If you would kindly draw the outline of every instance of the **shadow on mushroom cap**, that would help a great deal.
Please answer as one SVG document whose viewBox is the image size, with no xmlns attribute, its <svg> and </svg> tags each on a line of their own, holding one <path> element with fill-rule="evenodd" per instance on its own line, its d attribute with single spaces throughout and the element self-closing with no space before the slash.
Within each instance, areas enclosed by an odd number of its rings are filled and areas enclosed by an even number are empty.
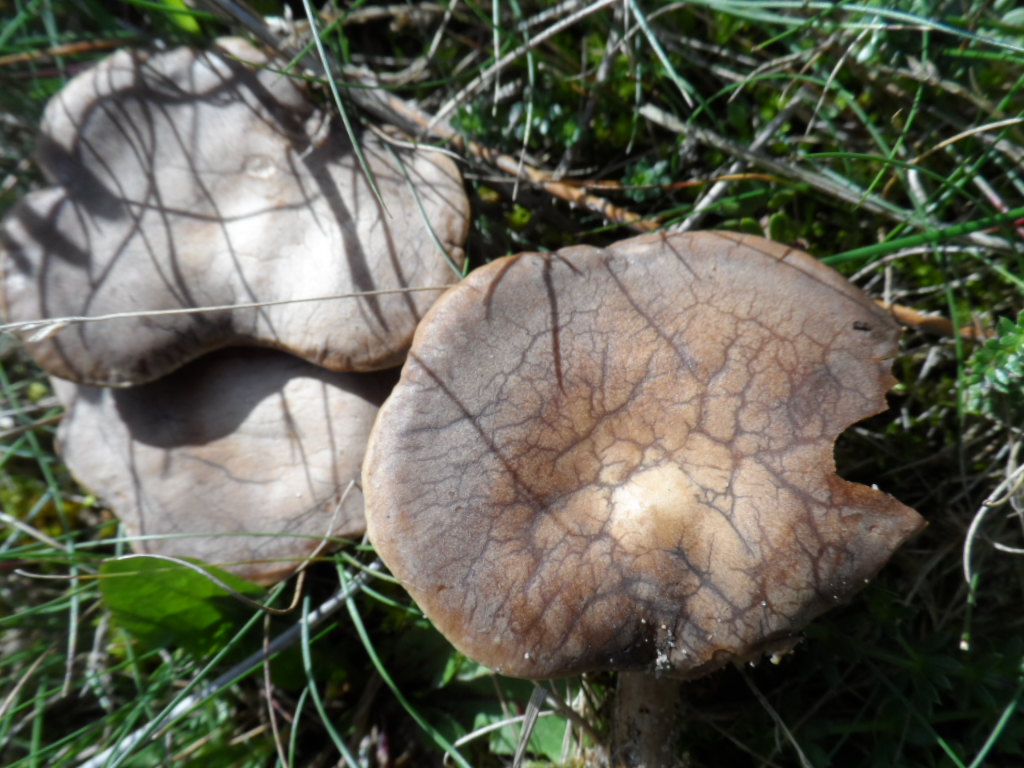
<svg viewBox="0 0 1024 768">
<path fill-rule="evenodd" d="M 47 106 L 39 139 L 39 163 L 54 187 L 29 194 L 0 224 L 4 309 L 10 321 L 263 302 L 440 285 L 455 282 L 468 229 L 468 204 L 457 167 L 440 152 L 394 149 L 369 133 L 359 139 L 388 210 L 373 195 L 344 132 L 313 102 L 303 85 L 271 69 L 281 66 L 244 41 L 228 37 L 206 52 L 182 48 L 161 52 L 119 51 L 73 79 Z M 259 345 L 285 349 L 332 370 L 375 370 L 401 363 L 416 324 L 438 294 L 437 290 L 162 317 L 121 319 L 75 326 L 27 347 L 49 373 L 84 383 L 121 386 L 153 380 L 208 351 L 225 346 Z"/>
<path fill-rule="evenodd" d="M 440 630 L 467 655 L 508 675 L 545 679 L 596 669 L 651 669 L 685 678 L 700 675 L 727 662 L 789 647 L 806 621 L 856 592 L 923 523 L 915 512 L 880 491 L 843 481 L 834 473 L 833 442 L 846 427 L 884 409 L 899 330 L 885 312 L 845 279 L 806 254 L 757 238 L 720 233 L 639 236 L 602 250 L 586 246 L 507 257 L 476 271 L 437 302 L 418 329 L 402 378 L 377 419 L 363 471 L 369 534 L 382 558 Z"/>
<path fill-rule="evenodd" d="M 259 583 L 271 583 L 287 576 L 328 537 L 358 538 L 365 530 L 362 494 L 358 484 L 345 493 L 351 481 L 356 481 L 372 422 L 395 377 L 392 371 L 369 374 L 336 373 L 321 369 L 287 354 L 262 349 L 233 349 L 210 354 L 154 383 L 127 389 L 96 388 L 53 379 L 55 390 L 68 409 L 58 434 L 60 452 L 76 478 L 110 504 L 123 523 L 136 551 L 199 558 Z"/>
</svg>

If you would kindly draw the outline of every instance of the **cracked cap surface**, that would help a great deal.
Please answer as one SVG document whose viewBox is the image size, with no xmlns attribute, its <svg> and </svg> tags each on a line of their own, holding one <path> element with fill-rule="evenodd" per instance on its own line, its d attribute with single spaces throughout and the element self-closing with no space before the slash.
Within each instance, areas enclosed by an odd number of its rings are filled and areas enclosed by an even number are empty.
<svg viewBox="0 0 1024 768">
<path fill-rule="evenodd" d="M 550 678 L 596 669 L 656 669 L 682 677 L 698 676 L 727 662 L 789 647 L 807 621 L 856 592 L 924 522 L 917 513 L 881 492 L 836 476 L 833 445 L 844 428 L 884 409 L 899 329 L 885 311 L 837 273 L 804 253 L 755 237 L 723 233 L 655 234 L 620 241 L 605 250 L 581 245 L 550 254 L 526 253 L 498 260 L 476 271 L 440 299 L 419 327 L 401 379 L 377 418 L 363 470 L 369 535 L 382 558 L 437 627 L 466 655 L 513 677 Z"/>
</svg>

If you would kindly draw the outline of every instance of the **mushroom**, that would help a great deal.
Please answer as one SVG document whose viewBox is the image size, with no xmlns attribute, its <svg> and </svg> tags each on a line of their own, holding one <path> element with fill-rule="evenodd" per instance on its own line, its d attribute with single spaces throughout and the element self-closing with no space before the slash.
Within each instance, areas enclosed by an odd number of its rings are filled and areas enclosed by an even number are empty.
<svg viewBox="0 0 1024 768">
<path fill-rule="evenodd" d="M 834 442 L 846 427 L 884 409 L 899 329 L 885 311 L 837 273 L 802 252 L 755 237 L 710 232 L 642 235 L 602 249 L 575 245 L 552 254 L 526 253 L 498 260 L 474 272 L 438 300 L 419 327 L 398 385 L 379 412 L 362 472 L 369 535 L 380 556 L 438 628 L 463 653 L 503 674 L 539 680 L 595 670 L 639 670 L 661 678 L 691 679 L 730 663 L 788 650 L 811 619 L 857 592 L 923 523 L 917 513 L 879 490 L 844 481 L 835 473 Z M 636 764 L 665 748 L 639 737 L 637 746 L 618 744 L 620 759 Z"/>
<path fill-rule="evenodd" d="M 206 52 L 182 48 L 157 53 L 121 50 L 73 79 L 46 107 L 39 140 L 39 164 L 53 186 L 26 196 L 0 226 L 4 310 L 10 322 L 247 304 L 227 311 L 124 318 L 74 325 L 51 337 L 27 343 L 31 353 L 50 374 L 87 384 L 123 386 L 152 381 L 208 351 L 227 346 L 254 345 L 284 349 L 332 370 L 377 370 L 401 363 L 415 326 L 438 292 L 418 289 L 455 282 L 468 229 L 468 204 L 455 163 L 439 152 L 398 150 L 366 132 L 359 141 L 382 198 L 376 200 L 347 137 L 312 100 L 305 87 L 274 69 L 280 66 L 242 39 L 226 38 Z M 384 294 L 310 302 L 311 298 L 377 291 Z"/>
<path fill-rule="evenodd" d="M 357 482 L 366 441 L 376 413 L 393 381 L 393 373 L 362 374 L 329 372 L 285 353 L 260 349 L 227 349 L 202 358 L 153 383 L 125 389 L 99 388 L 52 378 L 55 391 L 68 410 L 58 432 L 59 449 L 69 468 L 83 484 L 102 495 L 116 510 L 137 552 L 196 558 L 219 565 L 257 583 L 270 584 L 287 576 L 327 539 L 362 536 L 365 529 L 362 494 Z"/>
<path fill-rule="evenodd" d="M 334 371 L 374 371 L 401 363 L 417 323 L 442 286 L 456 280 L 468 227 L 468 204 L 456 166 L 441 152 L 398 150 L 367 132 L 359 141 L 381 197 L 374 195 L 348 138 L 314 101 L 305 86 L 279 72 L 281 66 L 242 39 L 225 38 L 207 52 L 183 48 L 159 52 L 121 50 L 75 78 L 47 104 L 39 136 L 39 164 L 52 186 L 29 195 L 0 223 L 0 303 L 10 322 L 54 321 L 26 347 L 50 374 L 69 411 L 60 432 L 65 459 L 80 480 L 111 502 L 139 550 L 233 562 L 235 572 L 264 583 L 283 577 L 326 536 L 361 536 L 364 526 L 359 488 L 343 493 L 355 474 L 387 375 L 364 378 L 319 370 L 281 353 L 215 350 L 256 346 L 288 351 Z M 96 386 L 138 387 L 117 394 Z M 62 325 L 66 316 L 96 320 Z"/>
</svg>

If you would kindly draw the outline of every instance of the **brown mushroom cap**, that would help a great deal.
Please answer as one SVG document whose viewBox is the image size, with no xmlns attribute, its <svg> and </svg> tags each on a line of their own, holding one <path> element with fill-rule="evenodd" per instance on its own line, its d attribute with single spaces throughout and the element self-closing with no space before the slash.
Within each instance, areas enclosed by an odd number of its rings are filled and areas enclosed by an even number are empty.
<svg viewBox="0 0 1024 768">
<path fill-rule="evenodd" d="M 356 480 L 371 425 L 393 379 L 392 373 L 360 374 L 330 372 L 283 353 L 262 349 L 229 349 L 206 356 L 153 383 L 126 389 L 97 388 L 53 379 L 55 390 L 68 409 L 59 431 L 60 452 L 76 478 L 108 502 L 123 521 L 128 536 L 146 537 L 132 544 L 140 552 L 196 558 L 219 565 L 255 582 L 270 583 L 285 577 L 327 537 L 360 537 L 365 529 L 362 492 L 357 484 L 345 495 L 349 482 Z"/>
<path fill-rule="evenodd" d="M 917 513 L 880 491 L 841 480 L 835 473 L 833 442 L 846 427 L 883 409 L 899 330 L 884 311 L 844 278 L 805 254 L 762 239 L 725 233 L 638 236 L 603 249 L 584 246 L 506 257 L 476 271 L 437 302 L 419 327 L 400 382 L 379 413 L 363 468 L 369 536 L 383 559 L 438 628 L 465 654 L 508 675 L 542 679 L 602 668 L 655 669 L 682 677 L 696 676 L 726 663 L 789 646 L 805 622 L 858 590 L 923 523 Z"/>
<path fill-rule="evenodd" d="M 0 225 L 4 303 L 9 321 L 275 301 L 453 283 L 458 277 L 434 242 L 425 221 L 457 265 L 468 230 L 468 204 L 455 163 L 439 152 L 396 150 L 367 133 L 359 140 L 388 210 L 384 212 L 372 193 L 343 129 L 329 121 L 294 79 L 232 59 L 275 65 L 242 39 L 224 39 L 208 53 L 182 48 L 156 53 L 121 50 L 72 80 L 47 106 L 41 130 L 38 162 L 54 186 L 27 196 Z M 418 321 L 439 293 L 429 291 L 184 315 L 122 319 L 74 326 L 28 347 L 49 373 L 88 384 L 122 386 L 153 380 L 208 351 L 225 346 L 256 345 L 283 349 L 334 370 L 374 370 L 400 363 Z"/>
</svg>

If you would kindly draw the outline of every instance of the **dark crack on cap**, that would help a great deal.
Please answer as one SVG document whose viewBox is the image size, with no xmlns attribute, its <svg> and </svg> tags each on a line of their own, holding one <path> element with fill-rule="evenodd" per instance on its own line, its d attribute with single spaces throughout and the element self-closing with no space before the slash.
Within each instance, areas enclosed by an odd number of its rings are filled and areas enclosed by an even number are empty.
<svg viewBox="0 0 1024 768">
<path fill-rule="evenodd" d="M 601 249 L 581 245 L 550 254 L 527 253 L 498 260 L 478 270 L 440 299 L 420 326 L 400 382 L 379 415 L 363 469 L 369 533 L 381 557 L 439 629 L 465 654 L 510 676 L 546 678 L 606 668 L 648 668 L 689 678 L 727 663 L 789 648 L 807 621 L 855 593 L 923 523 L 917 513 L 880 491 L 844 481 L 835 474 L 833 444 L 844 428 L 884 409 L 900 329 L 866 295 L 835 272 L 804 253 L 755 237 L 723 233 L 648 234 Z"/>
</svg>

